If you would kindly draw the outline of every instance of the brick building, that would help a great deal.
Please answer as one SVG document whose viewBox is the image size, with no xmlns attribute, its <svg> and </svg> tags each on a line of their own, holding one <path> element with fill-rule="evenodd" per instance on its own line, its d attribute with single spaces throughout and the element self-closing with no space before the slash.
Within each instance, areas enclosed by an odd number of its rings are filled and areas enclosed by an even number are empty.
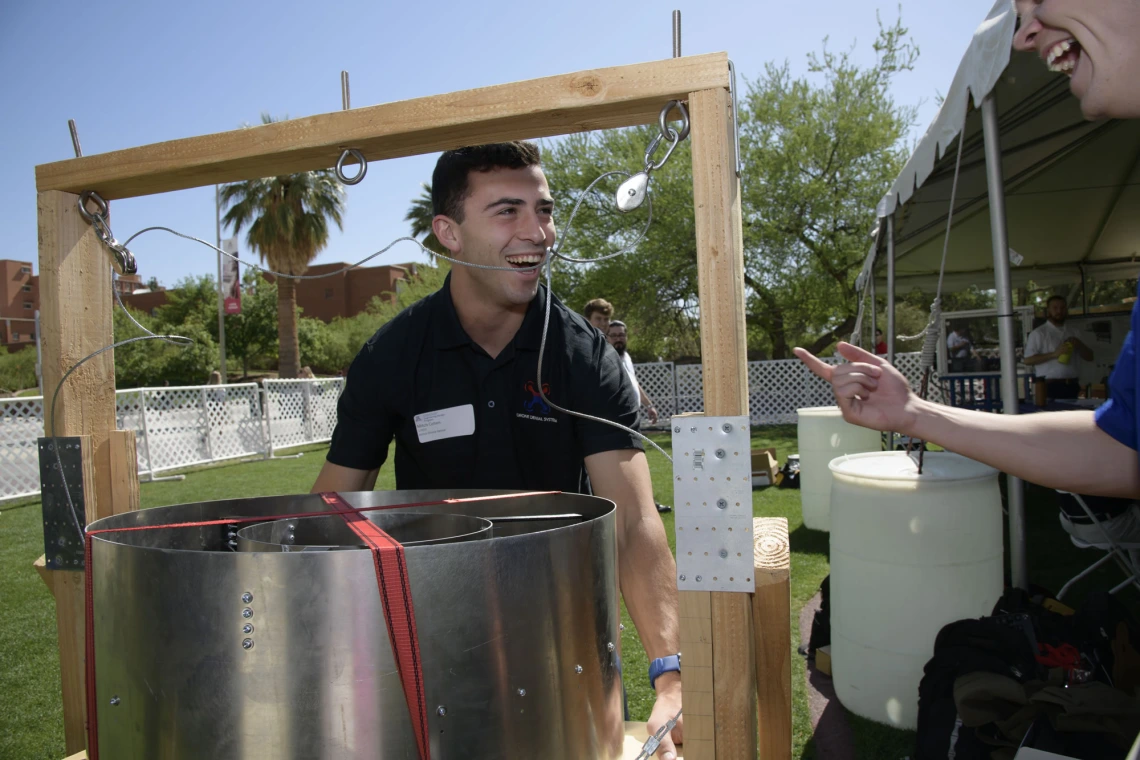
<svg viewBox="0 0 1140 760">
<path fill-rule="evenodd" d="M 31 262 L 8 260 L 0 260 L 0 344 L 12 348 L 20 348 L 35 341 L 34 318 L 39 306 L 39 289 L 38 276 L 32 274 Z"/>
<path fill-rule="evenodd" d="M 35 343 L 35 313 L 40 309 L 39 292 L 39 276 L 32 273 L 32 263 L 28 261 L 5 260 L 0 260 L 0 344 L 14 351 Z M 115 284 L 121 295 L 129 294 L 142 286 L 140 275 L 123 275 Z"/>
<path fill-rule="evenodd" d="M 351 317 L 364 311 L 373 297 L 396 292 L 397 282 L 415 276 L 418 264 L 413 263 L 370 267 L 359 267 L 320 279 L 297 281 L 296 290 L 297 305 L 303 310 L 303 316 L 317 318 L 327 323 L 338 317 Z M 343 262 L 310 266 L 305 274 L 309 276 L 329 273 L 344 269 L 349 265 Z"/>
<path fill-rule="evenodd" d="M 415 276 L 418 265 L 413 263 L 372 267 L 360 267 L 316 280 L 299 280 L 296 287 L 296 299 L 303 316 L 317 318 L 327 323 L 338 317 L 351 317 L 364 311 L 372 297 L 395 292 L 399 281 Z M 158 308 L 167 303 L 166 291 L 161 289 L 153 291 L 146 290 L 124 297 L 123 301 L 133 308 L 153 316 Z M 306 275 L 318 275 L 345 269 L 348 265 L 343 262 L 310 266 Z M 271 275 L 265 275 L 272 282 L 275 278 Z"/>
</svg>

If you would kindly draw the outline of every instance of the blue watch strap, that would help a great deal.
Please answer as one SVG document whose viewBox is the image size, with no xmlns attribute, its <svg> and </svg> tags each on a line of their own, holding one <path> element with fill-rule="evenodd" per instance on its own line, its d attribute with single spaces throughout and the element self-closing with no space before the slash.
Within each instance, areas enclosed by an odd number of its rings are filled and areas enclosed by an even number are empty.
<svg viewBox="0 0 1140 760">
<path fill-rule="evenodd" d="M 681 668 L 681 653 L 678 654 L 656 659 L 650 663 L 648 672 L 651 688 L 654 688 L 657 677 L 667 672 L 680 672 Z"/>
</svg>

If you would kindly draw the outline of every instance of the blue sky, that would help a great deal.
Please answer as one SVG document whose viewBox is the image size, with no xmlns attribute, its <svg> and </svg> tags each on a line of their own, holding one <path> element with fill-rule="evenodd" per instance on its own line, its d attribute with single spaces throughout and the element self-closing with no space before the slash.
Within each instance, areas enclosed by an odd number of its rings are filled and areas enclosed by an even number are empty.
<svg viewBox="0 0 1140 760">
<path fill-rule="evenodd" d="M 228 130 L 259 121 L 260 113 L 296 117 L 340 109 L 339 71 L 349 70 L 354 107 L 587 69 L 661 59 L 671 56 L 671 10 L 682 10 L 684 54 L 727 51 L 743 77 L 756 78 L 767 61 L 789 61 L 796 73 L 804 71 L 806 55 L 829 36 L 832 48 L 856 47 L 859 60 L 870 60 L 878 10 L 893 21 L 898 5 L 862 0 L 771 3 L 764 0 L 675 0 L 671 3 L 586 1 L 570 4 L 531 5 L 451 2 L 225 2 L 206 0 L 178 4 L 149 2 L 42 3 L 2 0 L 0 10 L 0 97 L 6 116 L 0 148 L 0 227 L 8 232 L 3 258 L 37 261 L 35 165 L 72 157 L 67 119 L 76 119 L 85 155 Z M 435 163 L 435 155 L 372 163 L 365 182 L 349 189 L 345 231 L 335 234 L 318 261 L 355 261 L 409 232 L 402 217 Z M 935 92 L 945 92 L 973 31 L 992 6 L 991 0 L 906 3 L 902 7 L 903 20 L 922 51 L 916 70 L 897 79 L 894 95 L 900 103 L 921 103 L 919 135 L 936 113 Z M 164 225 L 212 241 L 215 234 L 213 186 L 114 202 L 112 225 L 121 241 L 143 226 Z M 132 245 L 142 275 L 170 286 L 187 274 L 214 273 L 217 259 L 210 249 L 153 232 Z M 410 247 L 396 249 L 371 264 L 419 259 Z"/>
</svg>

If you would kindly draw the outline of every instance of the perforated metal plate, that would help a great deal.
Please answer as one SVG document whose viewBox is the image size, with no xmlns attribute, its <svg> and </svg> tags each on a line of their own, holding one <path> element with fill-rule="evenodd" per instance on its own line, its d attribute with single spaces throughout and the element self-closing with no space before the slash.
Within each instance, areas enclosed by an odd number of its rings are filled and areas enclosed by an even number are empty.
<svg viewBox="0 0 1140 760">
<path fill-rule="evenodd" d="M 693 590 L 754 592 L 751 473 L 749 418 L 744 416 L 721 417 L 683 416 L 672 419 L 674 494 L 678 579 L 678 590 Z"/>
<path fill-rule="evenodd" d="M 56 570 L 83 570 L 85 566 L 84 542 L 76 527 L 76 520 L 85 527 L 85 495 L 83 485 L 82 460 L 80 438 L 76 437 L 38 438 L 42 508 L 45 546 L 45 563 L 48 568 Z M 75 510 L 75 518 L 71 513 L 61 474 L 60 463 Z"/>
</svg>

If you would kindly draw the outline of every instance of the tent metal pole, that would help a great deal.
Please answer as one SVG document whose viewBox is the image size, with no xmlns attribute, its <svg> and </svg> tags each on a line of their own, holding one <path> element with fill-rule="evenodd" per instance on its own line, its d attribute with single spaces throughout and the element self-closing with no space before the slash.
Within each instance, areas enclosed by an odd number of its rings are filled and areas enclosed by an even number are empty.
<svg viewBox="0 0 1140 760">
<path fill-rule="evenodd" d="M 870 340 L 872 347 L 871 352 L 875 353 L 876 342 L 875 337 L 877 329 L 877 303 L 875 277 L 873 263 L 870 272 L 870 280 L 869 284 L 870 292 L 871 311 L 870 330 Z"/>
<path fill-rule="evenodd" d="M 895 338 L 896 334 L 895 323 L 895 257 L 894 234 L 894 213 L 892 212 L 886 219 L 887 241 L 887 283 L 886 306 L 886 330 L 887 360 L 892 366 L 895 362 Z M 893 451 L 895 447 L 895 431 L 887 431 L 887 451 Z"/>
<path fill-rule="evenodd" d="M 1003 174 L 998 116 L 995 97 L 992 92 L 982 101 L 981 112 L 984 139 L 997 305 L 1001 366 L 1001 389 L 1004 415 L 1017 415 L 1019 408 L 1015 346 L 1015 317 L 1013 313 Z M 1011 581 L 1013 586 L 1024 589 L 1028 588 L 1025 511 L 1023 482 L 1018 478 L 1007 475 L 1008 516 L 1009 524 Z"/>
<path fill-rule="evenodd" d="M 895 361 L 895 275 L 894 215 L 893 213 L 886 218 L 887 240 L 887 283 L 886 306 L 887 333 L 886 337 L 887 349 L 887 361 L 893 365 Z"/>
</svg>

